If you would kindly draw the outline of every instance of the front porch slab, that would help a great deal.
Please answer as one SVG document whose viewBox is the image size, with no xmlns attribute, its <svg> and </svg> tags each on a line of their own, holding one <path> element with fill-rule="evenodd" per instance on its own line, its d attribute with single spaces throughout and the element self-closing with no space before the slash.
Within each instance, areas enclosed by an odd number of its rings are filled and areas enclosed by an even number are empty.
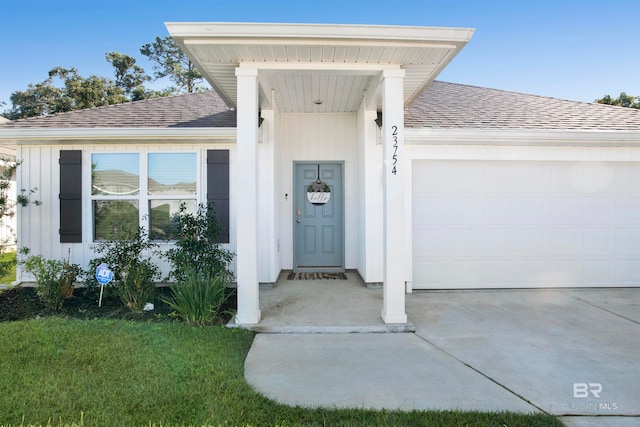
<svg viewBox="0 0 640 427">
<path fill-rule="evenodd" d="M 382 306 L 383 290 L 367 288 L 357 272 L 346 272 L 347 280 L 287 280 L 288 272 L 282 272 L 277 282 L 271 287 L 260 287 L 260 308 L 262 315 L 260 323 L 256 325 L 242 326 L 254 331 L 264 333 L 366 333 L 415 332 L 414 324 L 385 324 L 380 317 L 380 310 Z M 237 326 L 232 322 L 228 326 Z"/>
</svg>

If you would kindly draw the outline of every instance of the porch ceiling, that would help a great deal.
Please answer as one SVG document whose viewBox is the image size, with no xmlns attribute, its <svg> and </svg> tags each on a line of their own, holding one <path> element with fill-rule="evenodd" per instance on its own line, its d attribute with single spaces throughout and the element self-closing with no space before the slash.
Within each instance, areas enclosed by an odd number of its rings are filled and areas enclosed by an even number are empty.
<svg viewBox="0 0 640 427">
<path fill-rule="evenodd" d="M 378 89 L 381 70 L 392 68 L 405 68 L 404 95 L 405 105 L 410 104 L 468 42 L 473 34 L 473 29 L 449 28 L 345 25 L 227 23 L 166 23 L 169 32 L 214 88 L 231 108 L 235 108 L 237 100 L 235 68 L 240 67 L 255 67 L 259 69 L 260 107 L 269 110 L 274 99 L 281 112 L 348 112 L 357 110 L 367 90 L 369 109 L 381 109 L 381 101 Z"/>
</svg>

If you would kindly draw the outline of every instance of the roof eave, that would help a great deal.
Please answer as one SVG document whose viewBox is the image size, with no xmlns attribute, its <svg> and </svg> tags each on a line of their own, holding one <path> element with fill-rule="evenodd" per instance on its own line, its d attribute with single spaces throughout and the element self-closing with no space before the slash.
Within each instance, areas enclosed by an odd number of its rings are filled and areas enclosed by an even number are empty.
<svg viewBox="0 0 640 427">
<path fill-rule="evenodd" d="M 236 138 L 236 127 L 214 128 L 208 127 L 206 128 L 44 128 L 0 129 L 0 141 L 4 144 L 23 144 L 29 141 L 56 140 L 83 140 L 90 139 L 94 140 L 133 139 L 139 140 L 188 139 L 227 140 Z"/>
<path fill-rule="evenodd" d="M 468 43 L 475 29 L 466 28 L 434 27 L 373 25 L 317 24 L 268 23 L 193 22 L 166 22 L 165 25 L 172 37 L 181 39 L 188 38 L 227 38 L 231 39 L 246 38 L 269 38 L 297 40 L 302 39 L 313 39 L 358 40 L 376 40 L 421 41 L 425 40 Z"/>
<path fill-rule="evenodd" d="M 408 145 L 490 145 L 503 146 L 507 145 L 540 146 L 613 147 L 640 147 L 640 130 L 587 130 L 565 129 L 493 129 L 467 128 L 453 128 L 447 129 L 437 128 L 405 128 L 405 138 Z"/>
</svg>

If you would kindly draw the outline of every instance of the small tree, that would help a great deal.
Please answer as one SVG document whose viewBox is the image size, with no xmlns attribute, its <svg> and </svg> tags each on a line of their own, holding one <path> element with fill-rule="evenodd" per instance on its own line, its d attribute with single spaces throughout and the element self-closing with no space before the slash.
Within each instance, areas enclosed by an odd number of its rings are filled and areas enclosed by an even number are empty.
<svg viewBox="0 0 640 427">
<path fill-rule="evenodd" d="M 175 240 L 175 248 L 168 250 L 164 256 L 173 264 L 169 277 L 177 281 L 184 281 L 186 277 L 186 272 L 191 270 L 197 272 L 209 274 L 213 277 L 222 275 L 227 280 L 233 279 L 233 275 L 229 268 L 229 264 L 233 258 L 233 253 L 221 247 L 217 241 L 220 231 L 220 226 L 212 210 L 206 204 L 200 204 L 195 214 L 186 212 L 186 205 L 182 204 L 177 215 L 172 219 L 171 238 Z"/>
<path fill-rule="evenodd" d="M 106 263 L 114 273 L 113 284 L 117 293 L 124 305 L 136 313 L 142 311 L 145 303 L 150 301 L 155 291 L 155 283 L 160 277 L 159 267 L 153 262 L 152 258 L 158 246 L 150 241 L 144 228 L 140 227 L 132 231 L 124 230 L 121 240 L 100 241 L 93 246 L 94 251 L 101 256 L 90 261 L 87 276 L 87 285 L 95 290 L 98 284 L 95 275 L 96 268 L 102 263 Z"/>
<path fill-rule="evenodd" d="M 199 90 L 198 84 L 204 80 L 202 75 L 184 52 L 180 48 L 172 38 L 168 36 L 163 38 L 156 37 L 154 42 L 146 44 L 141 47 L 140 52 L 154 62 L 155 76 L 157 79 L 167 77 L 177 86 L 176 92 L 180 93 L 184 92 L 191 93 Z"/>
<path fill-rule="evenodd" d="M 143 84 L 151 79 L 144 71 L 141 67 L 136 64 L 136 59 L 128 55 L 117 52 L 107 52 L 105 55 L 106 60 L 114 67 L 115 81 L 115 85 L 124 91 L 125 94 L 133 101 L 145 99 L 147 94 Z"/>
<path fill-rule="evenodd" d="M 60 310 L 65 300 L 73 295 L 74 286 L 74 282 L 83 275 L 82 269 L 79 265 L 70 263 L 69 259 L 63 261 L 46 259 L 40 255 L 29 255 L 29 250 L 24 247 L 21 251 L 27 258 L 19 263 L 24 267 L 24 269 L 35 277 L 37 284 L 37 294 L 47 308 L 53 310 Z"/>
</svg>

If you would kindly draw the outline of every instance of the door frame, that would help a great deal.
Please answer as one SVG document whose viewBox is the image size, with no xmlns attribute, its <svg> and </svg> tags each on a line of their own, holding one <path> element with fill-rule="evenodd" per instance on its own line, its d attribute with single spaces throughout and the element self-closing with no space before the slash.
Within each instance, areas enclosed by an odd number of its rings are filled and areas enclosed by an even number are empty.
<svg viewBox="0 0 640 427">
<path fill-rule="evenodd" d="M 345 215 L 346 211 L 345 202 L 345 162 L 336 160 L 298 161 L 293 160 L 292 170 L 292 214 L 291 218 L 292 242 L 292 266 L 294 272 L 302 272 L 306 271 L 321 272 L 345 272 L 345 261 L 346 257 L 345 248 L 346 233 L 345 226 Z M 299 267 L 297 262 L 298 254 L 298 248 L 296 228 L 295 224 L 296 218 L 296 209 L 298 202 L 298 195 L 296 190 L 297 166 L 305 164 L 327 164 L 340 165 L 341 173 L 341 192 L 342 196 L 341 215 L 341 227 L 342 231 L 341 236 L 341 265 L 338 267 Z"/>
</svg>

